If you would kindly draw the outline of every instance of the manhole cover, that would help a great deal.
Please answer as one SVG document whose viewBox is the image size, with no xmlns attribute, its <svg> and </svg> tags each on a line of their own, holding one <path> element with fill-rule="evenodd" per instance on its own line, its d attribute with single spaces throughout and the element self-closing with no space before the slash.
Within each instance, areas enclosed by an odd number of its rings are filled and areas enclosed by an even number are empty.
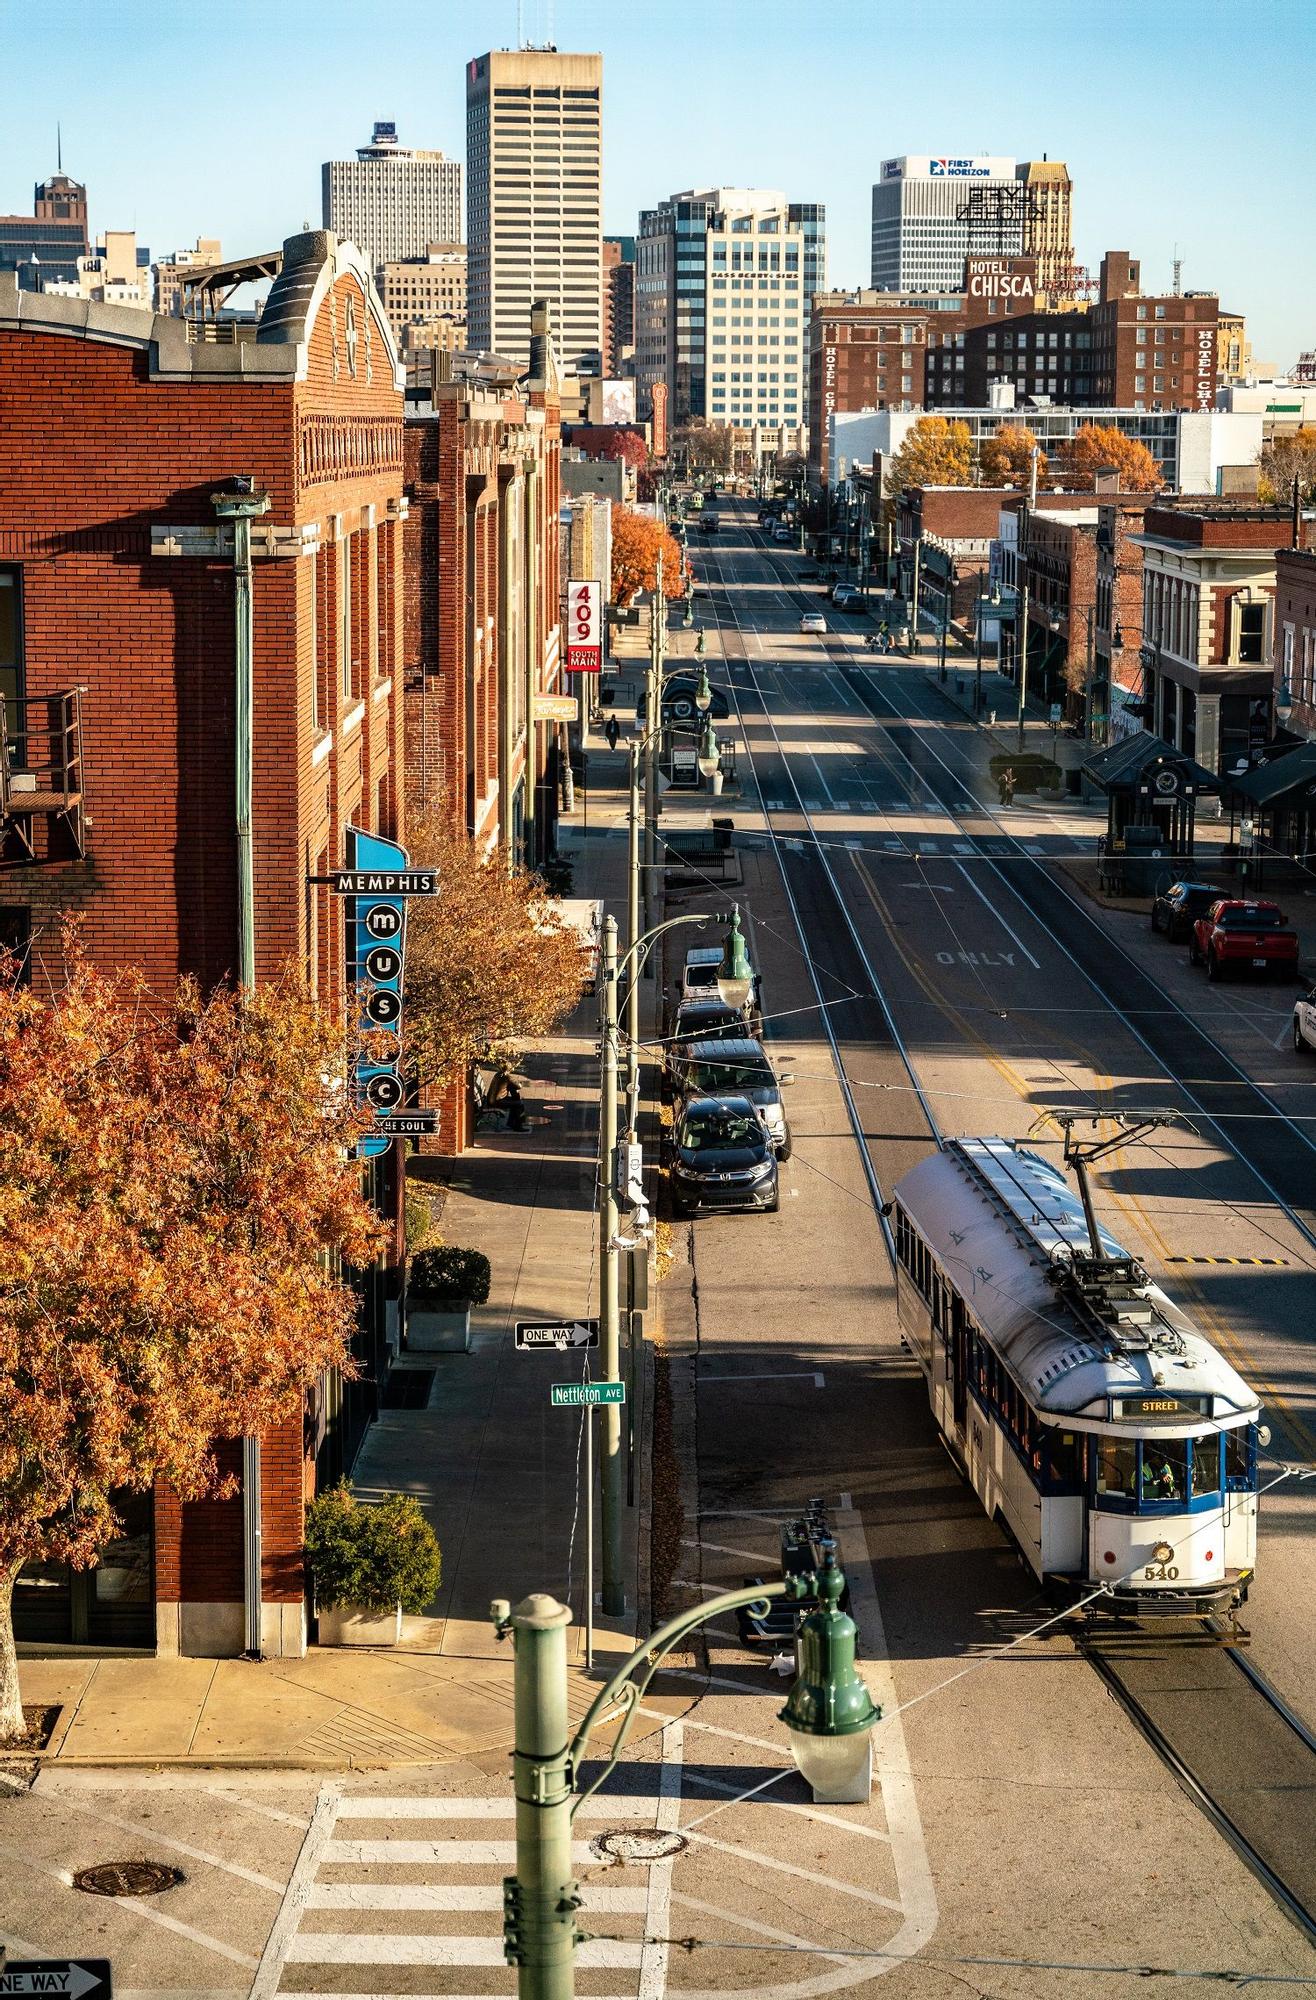
<svg viewBox="0 0 1316 2000">
<path fill-rule="evenodd" d="M 85 1893 L 113 1897 L 139 1897 L 157 1894 L 182 1882 L 184 1877 L 181 1871 L 169 1865 L 152 1861 L 141 1860 L 100 1864 L 80 1870 L 74 1876 L 74 1886 Z"/>
<path fill-rule="evenodd" d="M 609 1830 L 595 1837 L 590 1844 L 593 1851 L 601 1857 L 627 1863 L 651 1863 L 673 1858 L 687 1848 L 689 1842 L 679 1832 L 650 1829 Z"/>
</svg>

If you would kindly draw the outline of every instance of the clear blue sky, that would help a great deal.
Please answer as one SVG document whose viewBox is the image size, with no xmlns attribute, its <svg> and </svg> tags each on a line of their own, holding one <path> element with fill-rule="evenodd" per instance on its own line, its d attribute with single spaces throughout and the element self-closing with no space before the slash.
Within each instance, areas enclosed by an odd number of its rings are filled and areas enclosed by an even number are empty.
<svg viewBox="0 0 1316 2000">
<path fill-rule="evenodd" d="M 1316 341 L 1316 274 L 1310 204 L 1316 144 L 1310 94 L 1316 69 L 1316 0 L 753 0 L 522 0 L 525 37 L 605 54 L 605 228 L 633 233 L 639 207 L 690 183 L 762 184 L 827 203 L 830 282 L 847 287 L 867 281 L 869 190 L 881 157 L 906 152 L 1064 157 L 1075 182 L 1075 247 L 1094 271 L 1107 246 L 1142 257 L 1144 286 L 1168 288 L 1175 243 L 1183 254 L 1185 287 L 1220 290 L 1224 305 L 1247 314 L 1257 355 L 1285 364 Z M 65 169 L 88 184 L 93 228 L 134 226 L 157 255 L 213 234 L 235 255 L 268 247 L 319 214 L 319 163 L 351 154 L 377 118 L 396 120 L 402 141 L 464 154 L 464 60 L 518 38 L 515 0 L 0 0 L 0 66 L 6 78 L 0 133 L 0 212 L 30 212 L 32 183 L 55 167 L 55 121 L 63 121 Z"/>
</svg>

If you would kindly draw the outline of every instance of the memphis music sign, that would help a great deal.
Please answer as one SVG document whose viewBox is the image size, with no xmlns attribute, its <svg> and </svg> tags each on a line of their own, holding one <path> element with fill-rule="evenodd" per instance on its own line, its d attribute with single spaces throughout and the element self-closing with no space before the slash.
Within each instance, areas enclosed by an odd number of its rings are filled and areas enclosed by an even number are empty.
<svg viewBox="0 0 1316 2000">
<path fill-rule="evenodd" d="M 578 579 L 567 582 L 567 607 L 566 670 L 599 674 L 602 668 L 602 611 L 600 582 L 593 579 Z"/>
</svg>

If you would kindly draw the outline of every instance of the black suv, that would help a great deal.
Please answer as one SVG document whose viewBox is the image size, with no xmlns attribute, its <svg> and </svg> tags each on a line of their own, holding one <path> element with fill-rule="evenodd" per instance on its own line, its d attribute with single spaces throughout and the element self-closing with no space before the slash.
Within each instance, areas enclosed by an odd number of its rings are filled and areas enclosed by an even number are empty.
<svg viewBox="0 0 1316 2000">
<path fill-rule="evenodd" d="M 680 1217 L 716 1209 L 749 1209 L 775 1213 L 779 1207 L 778 1164 L 766 1130 L 753 1104 L 746 1097 L 697 1097 L 687 1102 L 678 1117 L 672 1141 L 671 1180 L 673 1211 Z"/>
<path fill-rule="evenodd" d="M 1198 918 L 1204 916 L 1223 893 L 1220 888 L 1189 881 L 1179 881 L 1154 896 L 1151 908 L 1150 924 L 1153 931 L 1164 933 L 1173 941 L 1182 942 L 1188 939 Z"/>
</svg>

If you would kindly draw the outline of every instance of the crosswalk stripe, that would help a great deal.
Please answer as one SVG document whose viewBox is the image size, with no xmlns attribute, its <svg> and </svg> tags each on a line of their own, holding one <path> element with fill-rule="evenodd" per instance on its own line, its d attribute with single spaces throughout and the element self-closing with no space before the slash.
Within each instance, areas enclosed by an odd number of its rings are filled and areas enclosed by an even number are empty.
<svg viewBox="0 0 1316 2000">
<path fill-rule="evenodd" d="M 513 1819 L 517 1800 L 510 1791 L 505 1796 L 472 1798 L 456 1796 L 430 1797 L 382 1797 L 355 1795 L 340 1802 L 338 1820 L 351 1818 L 397 1820 L 432 1819 Z M 577 1808 L 576 1817 L 601 1817 L 613 1820 L 638 1819 L 652 1823 L 659 1803 L 655 1797 L 594 1794 Z"/>
<path fill-rule="evenodd" d="M 446 1885 L 367 1882 L 314 1883 L 305 1897 L 306 1909 L 345 1911 L 439 1911 L 456 1912 L 503 1911 L 502 1885 Z M 648 1891 L 644 1888 L 605 1888 L 586 1883 L 581 1891 L 584 1908 L 621 1914 L 644 1914 Z"/>
<path fill-rule="evenodd" d="M 516 1855 L 515 1841 L 445 1840 L 428 1841 L 399 1839 L 365 1840 L 348 1840 L 327 1841 L 321 1859 L 325 1863 L 379 1864 L 429 1864 L 436 1863 L 514 1867 Z M 597 1865 L 598 1857 L 587 1842 L 572 1842 L 572 1866 L 583 1867 Z"/>
<path fill-rule="evenodd" d="M 287 1964 L 505 1967 L 502 1936 L 418 1935 L 387 1933 L 299 1933 L 289 1944 Z M 638 1968 L 643 1952 L 642 1941 L 595 1940 L 579 1943 L 575 1955 L 578 1967 Z"/>
</svg>

